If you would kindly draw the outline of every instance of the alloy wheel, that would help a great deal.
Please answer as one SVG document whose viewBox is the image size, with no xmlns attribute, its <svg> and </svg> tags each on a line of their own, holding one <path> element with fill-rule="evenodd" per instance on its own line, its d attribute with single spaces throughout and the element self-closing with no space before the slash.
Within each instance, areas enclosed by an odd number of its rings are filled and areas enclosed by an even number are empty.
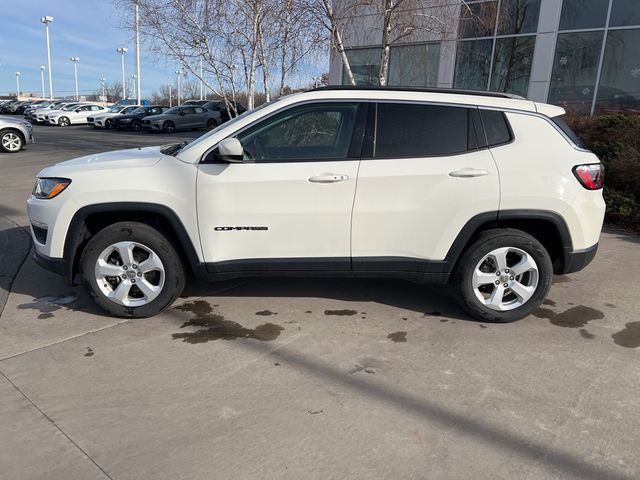
<svg viewBox="0 0 640 480">
<path fill-rule="evenodd" d="M 1 142 L 4 149 L 10 152 L 18 152 L 22 147 L 22 141 L 21 137 L 17 134 L 13 132 L 6 132 L 2 137 Z"/>
<path fill-rule="evenodd" d="M 117 304 L 129 307 L 137 307 L 145 305 L 156 299 L 164 287 L 165 277 L 165 268 L 159 256 L 148 247 L 137 242 L 123 241 L 111 245 L 101 252 L 95 264 L 95 279 L 99 289 L 107 298 Z"/>
<path fill-rule="evenodd" d="M 520 307 L 529 301 L 535 292 L 539 281 L 539 272 L 538 267 L 533 257 L 523 250 L 515 247 L 501 247 L 493 250 L 483 257 L 475 267 L 472 278 L 472 286 L 477 299 L 488 308 L 497 311 L 507 311 Z"/>
</svg>

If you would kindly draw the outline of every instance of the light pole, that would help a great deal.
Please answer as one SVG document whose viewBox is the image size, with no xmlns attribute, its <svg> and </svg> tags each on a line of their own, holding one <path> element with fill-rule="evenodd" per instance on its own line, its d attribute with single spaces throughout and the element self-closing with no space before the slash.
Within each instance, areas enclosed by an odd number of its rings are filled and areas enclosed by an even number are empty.
<svg viewBox="0 0 640 480">
<path fill-rule="evenodd" d="M 136 74 L 135 74 L 133 74 L 129 77 L 134 80 L 133 81 L 134 87 L 136 82 L 137 76 Z"/>
<path fill-rule="evenodd" d="M 19 79 L 21 74 L 20 72 L 16 72 L 15 74 L 16 76 L 17 90 L 16 99 L 19 99 L 20 93 L 20 84 Z"/>
<path fill-rule="evenodd" d="M 204 92 L 203 73 L 203 60 L 201 55 L 200 60 L 199 70 L 200 76 L 200 98 L 198 99 L 203 100 L 204 98 Z"/>
<path fill-rule="evenodd" d="M 46 40 L 47 50 L 48 68 L 49 88 L 50 100 L 53 100 L 52 75 L 51 62 L 50 46 L 49 33 L 49 24 L 53 22 L 54 18 L 51 16 L 45 16 L 40 19 L 41 23 L 45 24 Z"/>
<path fill-rule="evenodd" d="M 77 68 L 77 64 L 80 59 L 79 57 L 75 56 L 74 57 L 70 57 L 70 61 L 72 61 L 74 65 L 75 88 L 75 100 L 79 102 L 78 85 Z"/>
<path fill-rule="evenodd" d="M 106 80 L 105 78 L 101 78 L 100 81 L 101 81 L 102 95 L 102 100 L 103 102 L 107 102 L 105 90 L 105 84 Z"/>
<path fill-rule="evenodd" d="M 125 69 L 124 54 L 129 50 L 125 47 L 121 47 L 117 49 L 117 52 L 121 54 L 121 59 L 122 81 L 122 98 L 126 100 L 125 79 Z"/>
<path fill-rule="evenodd" d="M 43 65 L 40 66 L 41 74 L 41 80 L 42 94 L 42 98 L 45 99 L 45 93 L 44 74 L 45 66 Z"/>
<path fill-rule="evenodd" d="M 184 71 L 180 70 L 176 70 L 175 73 L 177 76 L 177 105 L 181 105 L 181 78 L 184 74 Z"/>
<path fill-rule="evenodd" d="M 135 31 L 136 53 L 136 96 L 137 104 L 141 106 L 141 91 L 140 64 L 140 47 L 139 24 L 139 0 L 136 0 L 135 7 Z"/>
<path fill-rule="evenodd" d="M 170 107 L 172 107 L 172 89 L 174 85 L 172 83 L 170 84 L 169 85 L 169 99 Z"/>
</svg>

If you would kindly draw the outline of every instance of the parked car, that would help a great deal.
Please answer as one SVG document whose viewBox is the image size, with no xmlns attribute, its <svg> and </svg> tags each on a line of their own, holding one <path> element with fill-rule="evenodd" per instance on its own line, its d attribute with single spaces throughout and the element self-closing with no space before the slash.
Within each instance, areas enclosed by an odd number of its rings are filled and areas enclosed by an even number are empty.
<svg viewBox="0 0 640 480">
<path fill-rule="evenodd" d="M 188 271 L 203 280 L 275 275 L 288 276 L 392 277 L 424 282 L 450 283 L 466 312 L 483 321 L 504 322 L 520 319 L 539 307 L 549 291 L 554 274 L 568 274 L 582 269 L 595 257 L 604 216 L 603 168 L 598 158 L 587 150 L 563 120 L 563 108 L 495 93 L 434 89 L 355 87 L 330 87 L 287 96 L 252 110 L 186 145 L 179 144 L 94 154 L 42 169 L 27 208 L 38 263 L 74 282 L 80 278 L 100 306 L 115 316 L 144 318 L 169 307 L 182 291 Z M 131 186 L 122 181 L 127 178 L 136 179 Z"/>
<path fill-rule="evenodd" d="M 23 103 L 16 108 L 13 113 L 17 115 L 24 115 L 25 110 L 30 108 L 35 105 L 37 105 L 42 102 L 30 101 L 28 101 Z"/>
<path fill-rule="evenodd" d="M 88 104 L 84 105 L 79 105 L 67 111 L 49 115 L 49 124 L 61 126 L 68 126 L 74 124 L 87 124 L 87 118 L 91 115 L 107 112 L 109 108 L 96 104 Z"/>
<path fill-rule="evenodd" d="M 140 107 L 128 114 L 115 117 L 112 120 L 111 128 L 116 128 L 122 130 L 132 130 L 139 131 L 142 127 L 142 120 L 147 117 L 153 115 L 158 115 L 169 109 L 169 106 L 156 105 L 151 106 L 144 106 Z"/>
<path fill-rule="evenodd" d="M 40 108 L 45 108 L 52 104 L 54 102 L 46 101 L 40 101 L 30 105 L 26 108 L 24 109 L 23 113 L 23 117 L 28 120 L 32 117 L 30 117 L 31 112 L 36 110 Z"/>
<path fill-rule="evenodd" d="M 237 115 L 235 114 L 231 115 L 228 110 L 226 105 L 224 101 L 210 101 L 202 105 L 206 108 L 213 111 L 219 112 L 221 117 L 221 121 L 225 122 L 236 116 L 238 116 L 246 112 L 246 108 L 241 104 L 237 102 L 235 104 Z"/>
<path fill-rule="evenodd" d="M 32 109 L 28 112 L 28 120 L 34 122 L 38 122 L 37 117 L 39 113 L 41 113 L 58 109 L 72 102 L 54 101 L 45 107 L 41 107 Z"/>
<path fill-rule="evenodd" d="M 66 112 L 71 110 L 77 106 L 82 105 L 81 103 L 77 102 L 65 102 L 56 108 L 50 109 L 44 109 L 38 112 L 36 116 L 36 121 L 39 123 L 49 124 L 49 120 L 50 116 L 55 115 L 62 112 Z"/>
<path fill-rule="evenodd" d="M 171 133 L 177 130 L 207 128 L 213 128 L 221 123 L 219 112 L 208 110 L 200 106 L 190 105 L 173 107 L 159 115 L 148 116 L 142 120 L 142 129 L 154 132 L 160 132 Z"/>
<path fill-rule="evenodd" d="M 110 128 L 112 121 L 112 117 L 119 115 L 123 115 L 131 113 L 135 110 L 141 106 L 139 105 L 133 105 L 129 106 L 119 105 L 115 105 L 110 108 L 108 112 L 99 114 L 94 116 L 87 117 L 87 123 L 95 128 Z"/>
<path fill-rule="evenodd" d="M 0 152 L 16 153 L 23 149 L 26 144 L 33 142 L 32 127 L 31 123 L 19 119 L 8 117 L 0 117 Z"/>
<path fill-rule="evenodd" d="M 8 102 L 7 104 L 3 105 L 1 109 L 0 108 L 0 113 L 5 114 L 13 114 L 19 106 L 20 106 L 27 102 L 23 101 L 16 100 L 12 102 Z"/>
</svg>

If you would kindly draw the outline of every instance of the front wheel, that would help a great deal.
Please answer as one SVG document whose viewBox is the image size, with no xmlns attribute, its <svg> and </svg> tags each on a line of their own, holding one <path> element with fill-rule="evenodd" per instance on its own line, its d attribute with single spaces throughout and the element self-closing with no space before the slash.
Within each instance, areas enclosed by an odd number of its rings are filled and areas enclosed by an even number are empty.
<svg viewBox="0 0 640 480">
<path fill-rule="evenodd" d="M 0 151 L 12 153 L 19 152 L 23 148 L 24 144 L 22 137 L 18 132 L 12 130 L 8 130 L 0 133 Z"/>
<path fill-rule="evenodd" d="M 104 125 L 105 129 L 107 129 L 111 128 L 111 126 L 112 120 L 110 119 L 106 119 Z"/>
<path fill-rule="evenodd" d="M 207 120 L 206 128 L 209 129 L 211 129 L 218 126 L 218 124 L 216 120 L 212 118 L 211 118 Z"/>
<path fill-rule="evenodd" d="M 184 267 L 178 254 L 164 235 L 159 231 L 145 224 L 136 222 L 121 222 L 106 227 L 91 238 L 82 254 L 81 261 L 81 269 L 83 281 L 97 304 L 109 313 L 118 317 L 149 317 L 155 315 L 172 304 L 183 290 L 185 282 Z"/>
<path fill-rule="evenodd" d="M 493 229 L 481 233 L 476 240 L 463 254 L 456 269 L 454 280 L 459 302 L 464 309 L 475 318 L 487 321 L 505 323 L 523 318 L 539 307 L 548 293 L 552 283 L 553 269 L 550 257 L 544 246 L 536 239 L 527 233 L 513 229 Z"/>
<path fill-rule="evenodd" d="M 135 131 L 140 131 L 142 127 L 140 120 L 135 120 L 134 118 L 131 123 L 131 129 Z"/>
<path fill-rule="evenodd" d="M 170 121 L 166 121 L 163 125 L 163 131 L 166 133 L 172 133 L 174 132 L 176 128 L 174 122 Z"/>
<path fill-rule="evenodd" d="M 70 121 L 68 117 L 60 117 L 58 121 L 59 126 L 65 127 L 70 125 Z"/>
</svg>

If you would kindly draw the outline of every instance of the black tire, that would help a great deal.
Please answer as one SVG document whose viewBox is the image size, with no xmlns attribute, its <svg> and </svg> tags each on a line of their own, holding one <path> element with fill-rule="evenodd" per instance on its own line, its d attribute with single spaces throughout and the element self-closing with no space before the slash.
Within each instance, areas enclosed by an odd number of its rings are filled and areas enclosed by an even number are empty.
<svg viewBox="0 0 640 480">
<path fill-rule="evenodd" d="M 164 122 L 163 127 L 163 131 L 166 133 L 171 133 L 175 132 L 176 128 L 174 122 L 168 120 Z"/>
<path fill-rule="evenodd" d="M 112 120 L 110 119 L 106 119 L 104 124 L 104 128 L 106 129 L 110 129 L 111 127 Z"/>
<path fill-rule="evenodd" d="M 550 257 L 546 249 L 537 239 L 522 231 L 514 229 L 503 228 L 488 230 L 480 233 L 471 246 L 466 249 L 459 260 L 454 276 L 453 283 L 459 303 L 465 311 L 475 318 L 485 321 L 499 323 L 508 323 L 524 318 L 540 306 L 550 290 L 553 277 L 553 269 Z M 519 249 L 531 256 L 536 263 L 538 270 L 538 283 L 533 295 L 522 305 L 511 310 L 501 311 L 492 309 L 483 304 L 476 296 L 473 285 L 473 272 L 481 260 L 490 252 L 500 247 L 510 247 Z"/>
<path fill-rule="evenodd" d="M 140 131 L 142 127 L 141 121 L 136 119 L 135 119 L 131 121 L 131 129 L 134 131 Z"/>
<path fill-rule="evenodd" d="M 185 271 L 181 258 L 163 233 L 148 225 L 136 222 L 120 222 L 111 225 L 96 233 L 88 242 L 82 253 L 80 261 L 82 280 L 96 303 L 102 308 L 114 316 L 126 318 L 142 318 L 154 316 L 172 304 L 183 291 L 185 283 Z M 132 307 L 119 304 L 109 299 L 98 286 L 95 273 L 95 265 L 101 253 L 111 245 L 124 241 L 129 241 L 141 244 L 155 252 L 162 262 L 164 269 L 164 284 L 157 297 L 145 305 Z"/>
<path fill-rule="evenodd" d="M 209 129 L 211 129 L 217 127 L 218 125 L 217 121 L 213 118 L 211 118 L 207 120 L 206 128 Z"/>
<path fill-rule="evenodd" d="M 25 142 L 22 134 L 20 131 L 12 129 L 7 129 L 0 132 L 0 151 L 8 153 L 16 153 L 22 150 L 24 146 Z"/>
</svg>

